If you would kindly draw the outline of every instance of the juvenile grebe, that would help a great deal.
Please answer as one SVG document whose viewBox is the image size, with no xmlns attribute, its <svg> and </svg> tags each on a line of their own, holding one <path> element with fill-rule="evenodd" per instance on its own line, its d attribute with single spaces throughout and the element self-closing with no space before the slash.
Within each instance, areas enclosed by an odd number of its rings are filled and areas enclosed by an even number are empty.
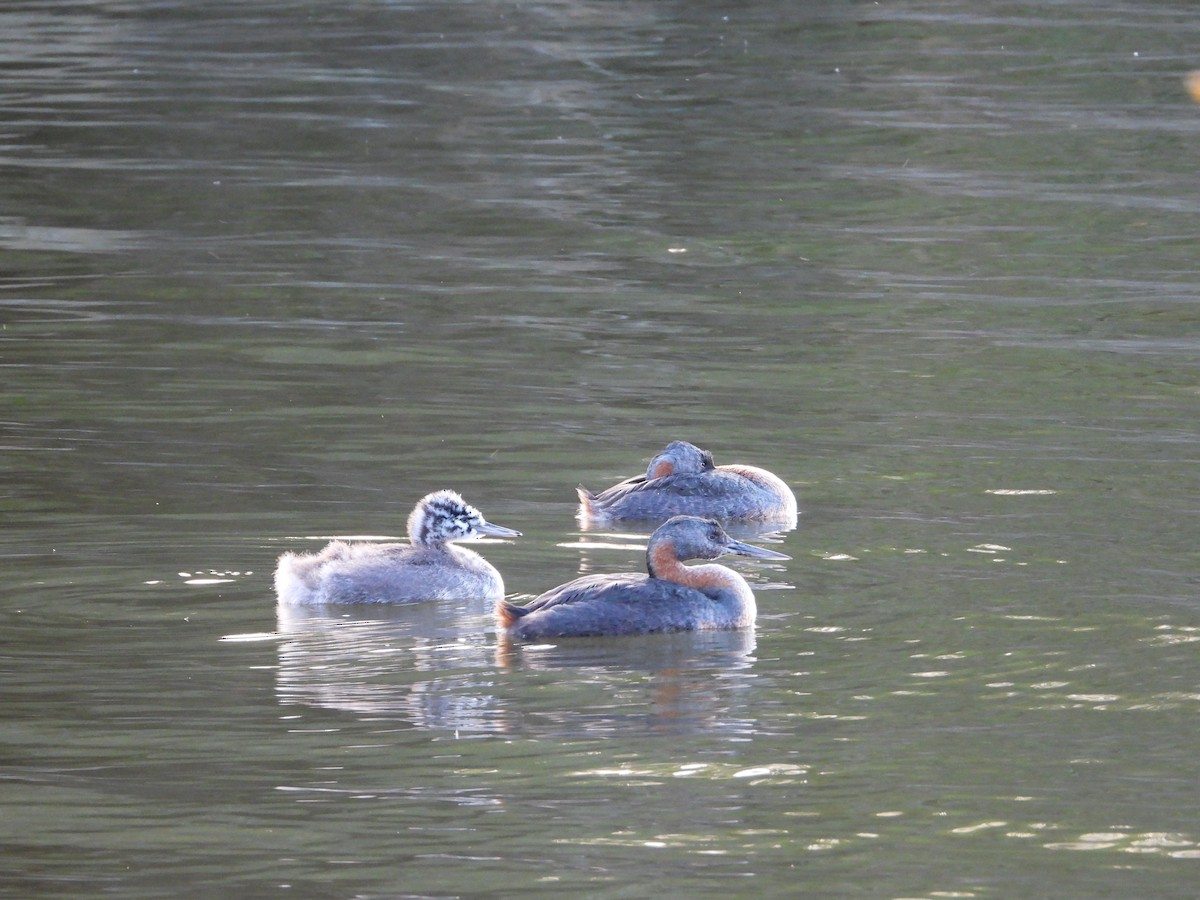
<svg viewBox="0 0 1200 900">
<path fill-rule="evenodd" d="M 647 548 L 647 574 L 588 575 L 547 591 L 522 608 L 500 598 L 496 608 L 497 623 L 509 636 L 530 639 L 573 636 L 600 636 L 698 630 L 735 629 L 752 625 L 756 617 L 755 595 L 739 573 L 718 564 L 683 566 L 683 559 L 714 559 L 726 552 L 763 559 L 787 560 L 789 556 L 733 540 L 716 520 L 677 515 L 659 527 L 652 535 Z"/>
<path fill-rule="evenodd" d="M 440 599 L 497 599 L 504 596 L 504 584 L 498 571 L 478 554 L 450 543 L 484 535 L 515 537 L 521 532 L 491 524 L 456 492 L 444 490 L 424 496 L 409 516 L 407 526 L 411 545 L 397 544 L 348 543 L 336 539 L 318 553 L 301 555 L 288 552 L 280 557 L 274 578 L 279 605 L 316 606 L 331 604 L 373 603 L 387 604 Z"/>
<path fill-rule="evenodd" d="M 581 518 L 599 521 L 612 521 L 624 519 L 661 519 L 680 514 L 729 519 L 771 520 L 794 526 L 797 515 L 797 501 L 791 489 L 778 477 L 764 469 L 745 465 L 716 465 L 711 453 L 684 441 L 673 441 L 651 461 L 645 474 L 629 478 L 595 495 L 583 487 L 578 488 Z"/>
</svg>

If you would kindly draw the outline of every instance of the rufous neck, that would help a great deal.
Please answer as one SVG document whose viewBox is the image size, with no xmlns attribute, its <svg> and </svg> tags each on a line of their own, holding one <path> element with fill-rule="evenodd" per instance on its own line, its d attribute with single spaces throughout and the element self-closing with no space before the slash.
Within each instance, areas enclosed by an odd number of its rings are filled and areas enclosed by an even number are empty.
<svg viewBox="0 0 1200 900">
<path fill-rule="evenodd" d="M 687 569 L 677 557 L 674 541 L 667 539 L 651 542 L 647 549 L 647 569 L 651 577 L 685 583 Z"/>
</svg>

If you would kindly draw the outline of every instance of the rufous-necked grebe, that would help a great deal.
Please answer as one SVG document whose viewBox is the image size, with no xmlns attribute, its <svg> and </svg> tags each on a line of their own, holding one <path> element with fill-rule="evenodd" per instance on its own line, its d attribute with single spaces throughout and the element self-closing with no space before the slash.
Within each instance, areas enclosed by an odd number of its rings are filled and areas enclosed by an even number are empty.
<svg viewBox="0 0 1200 900">
<path fill-rule="evenodd" d="M 629 478 L 595 495 L 583 487 L 578 488 L 581 518 L 600 522 L 627 519 L 663 519 L 673 515 L 693 515 L 723 519 L 767 520 L 794 526 L 797 515 L 797 501 L 791 489 L 778 477 L 764 469 L 745 465 L 716 465 L 711 453 L 684 441 L 674 441 L 651 460 L 645 474 Z"/>
<path fill-rule="evenodd" d="M 502 599 L 505 589 L 499 572 L 477 553 L 451 543 L 485 535 L 505 537 L 519 537 L 521 532 L 488 523 L 480 512 L 451 490 L 442 490 L 423 497 L 409 516 L 407 526 L 411 545 L 397 544 L 350 543 L 335 539 L 317 554 L 282 554 L 274 576 L 279 605 L 308 606 L 373 603 L 388 604 L 425 600 Z"/>
<path fill-rule="evenodd" d="M 772 560 L 789 560 L 789 556 L 732 539 L 716 520 L 677 515 L 659 527 L 650 538 L 647 550 L 647 574 L 589 575 L 549 590 L 522 607 L 500 599 L 496 608 L 497 623 L 509 637 L 532 639 L 574 636 L 601 636 L 699 630 L 735 629 L 752 625 L 756 617 L 756 602 L 752 591 L 742 575 L 720 564 L 684 566 L 682 560 L 713 559 L 725 553 Z"/>
</svg>

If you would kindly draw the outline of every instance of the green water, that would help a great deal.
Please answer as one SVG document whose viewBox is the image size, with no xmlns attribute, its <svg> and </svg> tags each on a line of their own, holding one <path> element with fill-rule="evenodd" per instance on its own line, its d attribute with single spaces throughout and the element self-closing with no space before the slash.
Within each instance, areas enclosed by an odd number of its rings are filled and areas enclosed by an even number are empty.
<svg viewBox="0 0 1200 900">
<path fill-rule="evenodd" d="M 1193 896 L 1200 856 L 1194 726 L 1200 699 L 1196 476 L 1200 332 L 1195 264 L 1199 111 L 1182 88 L 1200 32 L 1190 4 L 615 4 L 377 3 L 324 8 L 284 0 L 259 4 L 30 3 L 1 11 L 0 213 L 0 554 L 5 562 L 0 893 L 15 896 L 755 896 L 990 897 Z M 760 618 L 753 633 L 660 636 L 505 649 L 481 604 L 429 604 L 380 617 L 276 620 L 271 578 L 276 556 L 339 535 L 399 535 L 417 497 L 449 486 L 524 538 L 480 546 L 519 600 L 585 572 L 638 570 L 644 554 L 638 534 L 581 531 L 574 519 L 574 486 L 607 487 L 677 437 L 780 474 L 800 497 L 800 528 L 776 539 L 790 563 L 733 562 L 757 590 Z"/>
</svg>

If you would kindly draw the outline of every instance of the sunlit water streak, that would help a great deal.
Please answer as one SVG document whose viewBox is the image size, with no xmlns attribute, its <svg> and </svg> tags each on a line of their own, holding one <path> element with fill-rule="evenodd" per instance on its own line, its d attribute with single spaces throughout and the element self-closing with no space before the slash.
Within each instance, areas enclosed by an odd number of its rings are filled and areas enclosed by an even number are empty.
<svg viewBox="0 0 1200 900">
<path fill-rule="evenodd" d="M 6 794 L 4 883 L 25 894 L 279 893 L 473 895 L 534 890 L 607 896 L 885 893 L 889 896 L 1190 896 L 1194 891 L 1197 684 L 1194 471 L 1197 454 L 1193 142 L 1200 120 L 1179 79 L 1196 66 L 1193 10 L 1174 3 L 974 7 L 766 5 L 725 9 L 574 2 L 527 7 L 429 2 L 317 9 L 293 4 L 96 4 L 68 8 L 48 0 L 2 9 L 0 363 L 6 378 L 0 444 L 4 478 Z M 398 535 L 414 496 L 454 486 L 527 534 L 487 550 L 518 600 L 589 571 L 642 571 L 646 532 L 578 528 L 573 486 L 609 484 L 673 437 L 765 464 L 796 488 L 803 512 L 796 531 L 746 534 L 794 557 L 779 567 L 733 562 L 760 595 L 754 631 L 505 646 L 485 605 L 442 603 L 384 612 L 277 617 L 269 576 L 278 554 L 333 534 Z"/>
</svg>

